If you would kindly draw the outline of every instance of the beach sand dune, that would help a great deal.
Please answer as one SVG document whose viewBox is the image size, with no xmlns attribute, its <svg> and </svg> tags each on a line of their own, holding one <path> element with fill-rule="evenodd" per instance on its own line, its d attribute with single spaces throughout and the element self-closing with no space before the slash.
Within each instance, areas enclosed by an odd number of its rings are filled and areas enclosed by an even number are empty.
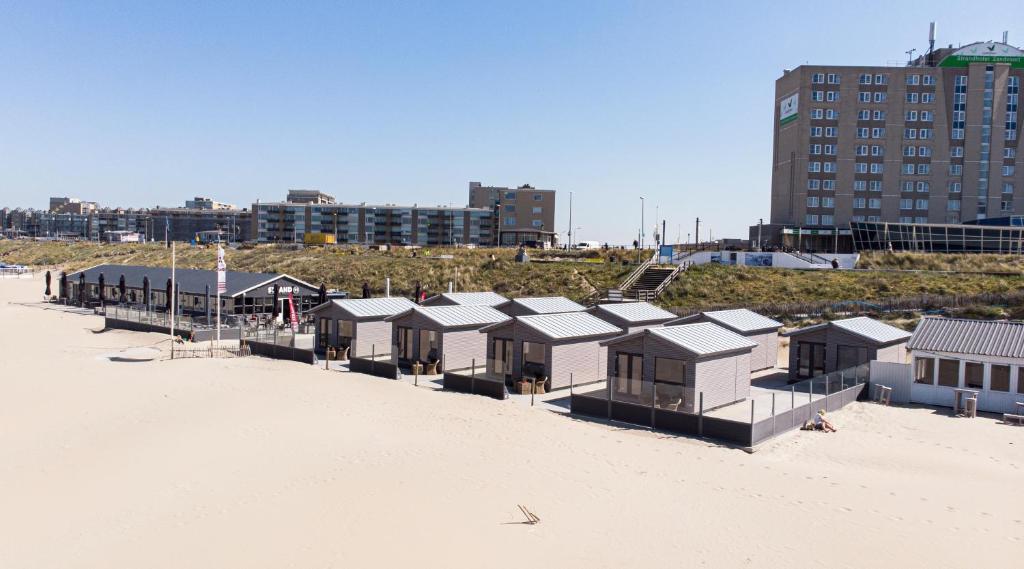
<svg viewBox="0 0 1024 569">
<path fill-rule="evenodd" d="M 33 306 L 42 289 L 40 281 L 0 281 L 0 568 L 206 567 L 680 567 L 958 567 L 1017 564 L 1024 549 L 1024 428 L 1007 427 L 990 418 L 954 419 L 941 410 L 855 404 L 834 415 L 839 434 L 796 432 L 767 444 L 754 454 L 693 439 L 566 417 L 513 403 L 411 387 L 407 384 L 262 358 L 117 362 L 103 356 L 133 347 L 168 347 L 163 335 L 101 330 L 102 319 Z M 538 525 L 525 525 L 516 504 L 524 504 L 542 519 Z"/>
</svg>

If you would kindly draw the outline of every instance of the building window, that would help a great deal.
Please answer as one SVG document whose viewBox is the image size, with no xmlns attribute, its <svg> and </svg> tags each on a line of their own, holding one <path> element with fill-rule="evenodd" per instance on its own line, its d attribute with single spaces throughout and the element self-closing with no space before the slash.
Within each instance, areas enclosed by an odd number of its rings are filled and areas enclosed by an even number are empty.
<svg viewBox="0 0 1024 569">
<path fill-rule="evenodd" d="M 888 75 L 876 74 L 874 78 L 875 84 L 880 85 L 888 85 Z"/>
<path fill-rule="evenodd" d="M 806 202 L 807 200 L 807 207 L 811 208 L 815 208 L 818 207 L 819 203 L 819 198 L 815 196 L 808 196 Z"/>
<path fill-rule="evenodd" d="M 826 173 L 836 173 L 836 162 L 823 162 L 823 171 Z"/>
<path fill-rule="evenodd" d="M 879 180 L 871 180 L 869 183 L 869 191 L 874 192 L 878 192 L 882 191 L 882 182 Z"/>
<path fill-rule="evenodd" d="M 515 200 L 516 198 L 516 192 L 512 191 L 510 191 L 505 193 L 505 200 Z"/>
<path fill-rule="evenodd" d="M 951 157 L 955 158 L 964 156 L 964 148 L 961 146 L 952 146 L 950 149 L 950 153 Z"/>
<path fill-rule="evenodd" d="M 855 173 L 867 173 L 867 169 L 868 167 L 867 163 L 863 162 L 856 162 L 855 165 Z"/>
<path fill-rule="evenodd" d="M 916 155 L 916 147 L 914 146 L 904 146 L 903 152 L 903 156 L 908 157 L 912 157 Z"/>
<path fill-rule="evenodd" d="M 811 127 L 810 133 L 811 131 L 811 137 L 820 137 L 822 136 L 823 128 L 821 127 Z"/>
<path fill-rule="evenodd" d="M 829 179 L 827 180 L 823 180 L 822 183 L 822 189 L 830 191 L 833 191 L 835 188 L 835 180 Z"/>
<path fill-rule="evenodd" d="M 920 120 L 924 122 L 932 122 L 934 119 L 934 111 L 920 111 Z"/>
<path fill-rule="evenodd" d="M 886 102 L 887 98 L 887 94 L 884 92 L 875 92 L 874 95 L 874 102 L 877 103 L 882 103 Z"/>
<path fill-rule="evenodd" d="M 840 82 L 840 78 L 838 74 L 833 73 L 829 73 L 827 76 L 827 82 L 830 84 L 839 84 Z"/>
<path fill-rule="evenodd" d="M 926 357 L 924 358 L 915 358 L 914 363 L 914 379 L 915 383 L 924 384 L 934 384 L 935 358 Z"/>
<path fill-rule="evenodd" d="M 935 77 L 931 75 L 923 75 L 922 78 L 922 84 L 927 86 L 930 85 L 935 85 Z"/>
<path fill-rule="evenodd" d="M 875 198 L 869 198 L 868 201 L 868 209 L 881 209 L 881 199 Z"/>
<path fill-rule="evenodd" d="M 1011 159 L 1015 158 L 1016 153 L 1016 149 L 1012 147 L 1005 147 L 1003 153 L 1003 159 Z"/>
<path fill-rule="evenodd" d="M 805 217 L 805 224 L 810 226 L 814 226 L 818 225 L 818 215 L 812 214 L 807 214 Z"/>
<path fill-rule="evenodd" d="M 823 214 L 825 215 L 821 215 L 821 225 L 829 226 L 833 225 L 833 219 L 834 221 L 833 215 L 827 214 Z"/>
<path fill-rule="evenodd" d="M 866 145 L 857 145 L 855 151 L 855 155 L 858 156 L 867 156 L 868 154 L 868 146 Z"/>
<path fill-rule="evenodd" d="M 920 146 L 918 152 L 919 155 L 923 157 L 929 157 L 932 155 L 931 148 L 926 146 Z"/>
<path fill-rule="evenodd" d="M 680 384 L 685 384 L 686 372 L 686 362 L 683 360 L 655 357 L 655 381 L 660 382 Z"/>
<path fill-rule="evenodd" d="M 883 156 L 884 154 L 884 147 L 879 145 L 872 145 L 871 150 L 871 155 L 874 156 Z"/>
<path fill-rule="evenodd" d="M 1015 167 L 1012 165 L 1005 165 L 1003 166 L 1002 167 L 1002 175 L 1007 177 L 1012 176 L 1013 176 L 1015 171 Z"/>
<path fill-rule="evenodd" d="M 870 172 L 873 174 L 879 174 L 883 173 L 884 164 L 875 162 L 877 163 L 871 163 L 870 168 Z"/>
<path fill-rule="evenodd" d="M 860 74 L 858 80 L 859 84 L 864 85 L 872 85 L 872 74 Z"/>
<path fill-rule="evenodd" d="M 938 378 L 937 385 L 947 387 L 959 387 L 959 360 L 951 359 L 939 359 Z"/>
<path fill-rule="evenodd" d="M 1009 392 L 1010 388 L 1010 365 L 991 364 L 990 369 L 990 391 Z"/>
<path fill-rule="evenodd" d="M 925 175 L 930 173 L 930 164 L 925 163 L 917 164 L 917 175 Z"/>
<path fill-rule="evenodd" d="M 822 119 L 823 117 L 823 109 L 821 108 L 813 108 L 811 111 L 811 118 L 814 119 Z"/>
<path fill-rule="evenodd" d="M 930 183 L 927 181 L 917 181 L 917 192 L 929 192 L 930 188 Z"/>
<path fill-rule="evenodd" d="M 834 102 L 839 101 L 839 92 L 837 91 L 828 91 L 827 93 L 826 100 L 829 102 Z"/>
<path fill-rule="evenodd" d="M 902 165 L 902 174 L 907 175 L 911 175 L 914 173 L 915 165 L 910 163 L 906 163 Z"/>
<path fill-rule="evenodd" d="M 919 97 L 918 93 L 913 92 L 910 92 L 906 93 L 906 102 L 909 103 L 913 104 L 918 102 L 918 97 Z"/>
<path fill-rule="evenodd" d="M 536 206 L 532 208 L 532 213 L 535 214 L 542 214 L 543 210 L 543 208 L 538 206 Z"/>
<path fill-rule="evenodd" d="M 1002 193 L 1005 194 L 1012 194 L 1014 190 L 1014 184 L 1009 182 L 1004 182 L 1002 188 Z"/>
<path fill-rule="evenodd" d="M 904 210 L 908 210 L 912 209 L 913 201 L 912 199 L 900 199 L 900 209 Z"/>
<path fill-rule="evenodd" d="M 808 179 L 807 188 L 810 190 L 816 190 L 820 188 L 820 180 L 816 179 Z"/>
<path fill-rule="evenodd" d="M 543 195 L 541 194 L 533 194 L 533 200 L 536 201 L 543 201 Z"/>
<path fill-rule="evenodd" d="M 873 120 L 878 121 L 884 121 L 886 117 L 886 111 L 882 110 L 875 110 L 872 114 Z"/>
<path fill-rule="evenodd" d="M 823 84 L 825 80 L 825 75 L 822 73 L 813 73 L 811 80 L 812 84 Z"/>
<path fill-rule="evenodd" d="M 870 120 L 871 114 L 869 110 L 864 109 L 858 111 L 858 120 Z"/>
<path fill-rule="evenodd" d="M 824 100 L 824 92 L 822 91 L 812 91 L 811 93 L 812 101 L 820 102 Z"/>
<path fill-rule="evenodd" d="M 961 200 L 950 199 L 947 203 L 947 211 L 960 211 L 961 207 Z"/>
<path fill-rule="evenodd" d="M 912 181 L 903 181 L 902 184 L 902 191 L 907 192 L 912 192 L 914 188 L 914 185 Z"/>
<path fill-rule="evenodd" d="M 866 190 L 866 181 L 862 180 L 855 180 L 854 183 L 853 187 L 854 191 L 862 191 Z"/>
<path fill-rule="evenodd" d="M 871 103 L 871 92 L 862 91 L 858 93 L 858 101 L 862 103 Z"/>
<path fill-rule="evenodd" d="M 912 140 L 917 138 L 917 133 L 916 129 L 910 128 L 906 128 L 904 131 L 904 139 Z"/>
<path fill-rule="evenodd" d="M 531 225 L 535 228 L 542 228 L 544 223 L 540 220 L 532 220 Z"/>
<path fill-rule="evenodd" d="M 834 197 L 821 197 L 821 204 L 823 208 L 834 208 Z"/>
<path fill-rule="evenodd" d="M 920 81 L 920 75 L 914 74 L 908 74 L 906 77 L 906 85 L 918 85 Z"/>
<path fill-rule="evenodd" d="M 916 209 L 919 210 L 927 210 L 929 201 L 928 199 L 917 199 L 916 202 Z"/>
<path fill-rule="evenodd" d="M 971 389 L 976 389 L 980 390 L 984 388 L 983 381 L 984 364 L 976 362 L 965 362 L 964 376 L 965 382 L 965 387 Z"/>
<path fill-rule="evenodd" d="M 921 104 L 929 104 L 934 102 L 935 95 L 932 93 L 921 93 Z"/>
<path fill-rule="evenodd" d="M 830 108 L 826 110 L 826 119 L 831 120 L 839 120 L 839 111 L 835 109 Z"/>
<path fill-rule="evenodd" d="M 869 128 L 861 127 L 856 129 L 856 137 L 859 139 L 864 139 L 868 138 L 869 134 Z"/>
<path fill-rule="evenodd" d="M 819 162 L 808 162 L 808 172 L 820 172 L 821 170 L 821 163 Z"/>
<path fill-rule="evenodd" d="M 878 139 L 885 138 L 885 128 L 874 127 L 876 128 L 872 128 L 872 138 Z"/>
<path fill-rule="evenodd" d="M 962 175 L 962 165 L 956 164 L 951 164 L 949 167 L 949 174 L 956 176 Z"/>
</svg>

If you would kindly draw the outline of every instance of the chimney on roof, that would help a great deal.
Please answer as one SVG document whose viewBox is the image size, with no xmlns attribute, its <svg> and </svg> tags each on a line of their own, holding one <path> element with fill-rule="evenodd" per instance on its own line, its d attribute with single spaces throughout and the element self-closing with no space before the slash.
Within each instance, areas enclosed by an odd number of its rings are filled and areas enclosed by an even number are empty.
<svg viewBox="0 0 1024 569">
<path fill-rule="evenodd" d="M 1002 39 L 1002 43 L 1007 44 L 1008 44 L 1008 31 L 1004 31 L 1003 34 Z"/>
</svg>

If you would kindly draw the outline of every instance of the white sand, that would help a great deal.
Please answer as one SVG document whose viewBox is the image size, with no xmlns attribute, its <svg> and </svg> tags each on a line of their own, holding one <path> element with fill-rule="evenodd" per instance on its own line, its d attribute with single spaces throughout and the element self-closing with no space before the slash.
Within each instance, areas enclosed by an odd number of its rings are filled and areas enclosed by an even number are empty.
<svg viewBox="0 0 1024 569">
<path fill-rule="evenodd" d="M 0 281 L 0 568 L 146 567 L 279 568 L 402 566 L 407 567 L 886 567 L 1015 566 L 1024 556 L 1024 431 L 988 419 L 953 419 L 937 411 L 856 404 L 834 415 L 839 434 L 794 432 L 750 454 L 696 440 L 573 419 L 513 403 L 415 388 L 407 384 L 264 359 L 112 362 L 99 356 L 160 341 L 160 335 L 112 331 L 96 335 L 101 319 L 7 303 L 37 300 L 42 287 L 38 281 Z M 525 504 L 543 519 L 538 526 L 521 525 L 516 503 Z"/>
</svg>

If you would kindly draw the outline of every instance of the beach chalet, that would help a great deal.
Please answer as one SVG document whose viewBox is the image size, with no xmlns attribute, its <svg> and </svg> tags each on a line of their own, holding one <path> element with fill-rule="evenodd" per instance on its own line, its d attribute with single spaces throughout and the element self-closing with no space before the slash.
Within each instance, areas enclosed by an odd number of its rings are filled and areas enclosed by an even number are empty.
<svg viewBox="0 0 1024 569">
<path fill-rule="evenodd" d="M 656 401 L 659 407 L 688 412 L 697 412 L 702 392 L 704 411 L 749 398 L 751 377 L 749 360 L 757 342 L 712 323 L 706 322 L 665 327 L 650 328 L 601 342 L 607 350 L 607 368 L 610 372 L 611 396 L 615 400 L 643 402 L 645 395 L 649 405 L 652 386 L 656 384 Z"/>
<path fill-rule="evenodd" d="M 543 380 L 546 390 L 570 387 L 570 383 L 583 384 L 603 380 L 606 376 L 606 349 L 598 342 L 622 334 L 621 329 L 586 312 L 576 312 L 520 316 L 482 328 L 487 340 L 487 374 L 493 377 L 503 377 L 508 385 L 523 379 L 531 381 L 537 378 Z"/>
<path fill-rule="evenodd" d="M 912 358 L 913 382 L 910 386 L 910 401 L 939 406 L 953 406 L 955 389 L 977 392 L 977 409 L 983 411 L 1020 414 L 1024 408 L 1024 391 L 1024 322 L 986 321 L 927 317 L 921 320 L 907 344 Z"/>
<path fill-rule="evenodd" d="M 410 366 L 418 361 L 428 373 L 472 368 L 474 361 L 481 371 L 485 369 L 487 337 L 478 331 L 483 327 L 508 320 L 508 316 L 488 306 L 468 305 L 418 306 L 385 319 L 392 325 L 392 362 L 402 366 Z"/>
<path fill-rule="evenodd" d="M 708 311 L 699 313 L 668 322 L 666 326 L 691 323 L 710 322 L 723 327 L 749 339 L 757 344 L 750 356 L 751 372 L 773 368 L 777 365 L 778 355 L 778 334 L 782 323 L 747 309 L 732 309 L 730 310 Z"/>
<path fill-rule="evenodd" d="M 622 302 L 597 305 L 590 310 L 592 314 L 622 329 L 627 333 L 635 332 L 643 329 L 662 325 L 678 317 L 676 315 L 652 304 L 647 302 Z"/>
<path fill-rule="evenodd" d="M 80 271 L 67 274 L 67 302 L 93 304 L 100 302 L 100 282 L 103 282 L 103 303 L 108 304 L 127 304 L 143 309 L 148 308 L 166 310 L 172 269 L 165 267 L 150 267 L 130 265 L 102 264 Z M 285 274 L 226 271 L 227 292 L 221 294 L 222 312 L 229 314 L 265 315 L 273 312 L 274 286 L 278 287 L 279 314 L 288 315 L 288 296 L 291 292 L 296 309 L 303 314 L 319 302 L 319 291 L 317 287 Z M 207 297 L 214 305 L 217 288 L 217 271 L 179 268 L 174 272 L 180 313 L 196 315 L 207 312 Z M 120 285 L 122 276 L 124 280 L 125 298 L 122 303 Z"/>
<path fill-rule="evenodd" d="M 438 294 L 425 299 L 421 304 L 423 306 L 443 306 L 466 305 L 484 306 L 495 307 L 507 303 L 509 299 L 496 293 L 487 291 L 489 292 L 454 292 Z"/>
<path fill-rule="evenodd" d="M 314 308 L 309 312 L 316 320 L 316 349 L 322 351 L 330 347 L 342 349 L 350 357 L 359 357 L 382 356 L 390 354 L 391 346 L 391 323 L 385 320 L 390 317 L 409 310 L 417 305 L 404 297 L 382 297 L 378 298 L 334 299 Z"/>
<path fill-rule="evenodd" d="M 824 374 L 857 366 L 874 360 L 895 363 L 905 363 L 907 342 L 911 335 L 906 331 L 868 317 L 856 317 L 832 321 L 791 331 L 785 334 L 791 341 L 789 348 L 789 377 L 791 381 L 816 377 Z"/>
<path fill-rule="evenodd" d="M 509 316 L 519 316 L 577 312 L 586 311 L 585 307 L 567 298 L 560 296 L 552 297 L 527 297 L 513 299 L 495 307 Z"/>
</svg>

